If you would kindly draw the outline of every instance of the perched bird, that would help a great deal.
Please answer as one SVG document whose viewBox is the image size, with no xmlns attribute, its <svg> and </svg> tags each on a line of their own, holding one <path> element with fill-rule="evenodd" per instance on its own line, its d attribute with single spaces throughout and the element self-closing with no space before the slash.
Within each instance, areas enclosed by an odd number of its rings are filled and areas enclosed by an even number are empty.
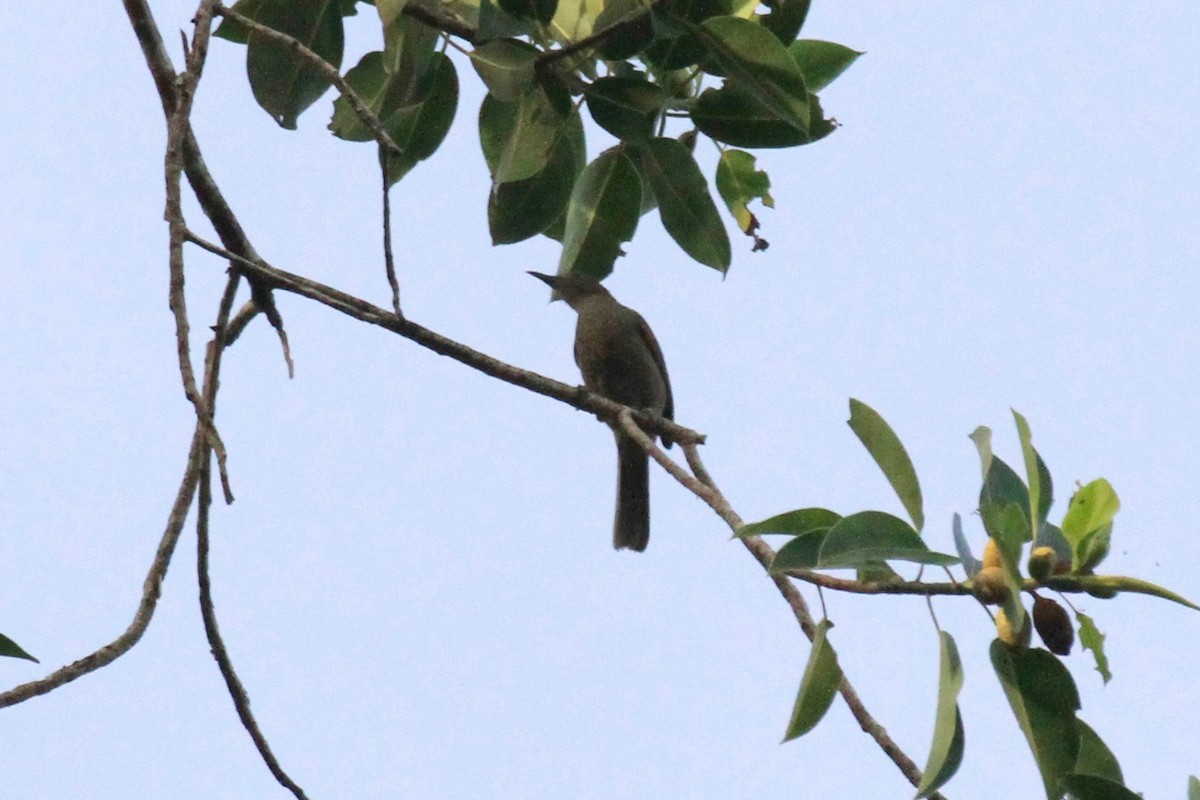
<svg viewBox="0 0 1200 800">
<path fill-rule="evenodd" d="M 594 278 L 572 273 L 555 276 L 529 272 L 551 287 L 578 315 L 574 345 L 574 355 L 586 388 L 613 401 L 640 410 L 655 412 L 668 419 L 673 419 L 673 400 L 666 366 L 659 346 L 650 328 L 639 313 L 621 304 Z M 626 434 L 614 426 L 618 456 L 618 483 L 613 535 L 613 548 L 645 551 L 649 537 L 649 456 Z M 673 442 L 664 435 L 662 444 L 669 448 Z"/>
</svg>

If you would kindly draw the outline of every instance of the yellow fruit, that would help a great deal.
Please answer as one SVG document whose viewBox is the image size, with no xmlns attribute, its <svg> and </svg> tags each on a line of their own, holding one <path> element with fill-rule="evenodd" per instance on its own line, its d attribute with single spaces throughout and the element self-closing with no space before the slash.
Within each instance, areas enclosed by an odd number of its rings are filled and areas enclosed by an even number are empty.
<svg viewBox="0 0 1200 800">
<path fill-rule="evenodd" d="M 1020 632 L 1015 632 L 1003 608 L 997 611 L 996 619 L 997 635 L 1000 640 L 1008 646 L 1022 648 L 1029 646 L 1031 639 L 1031 628 L 1027 618 Z"/>
<path fill-rule="evenodd" d="M 982 562 L 983 568 L 996 567 L 1001 567 L 1003 563 L 999 547 L 995 540 L 989 537 L 986 542 L 983 554 Z"/>
<path fill-rule="evenodd" d="M 1039 582 L 1044 582 L 1057 572 L 1058 556 L 1054 549 L 1045 545 L 1034 549 L 1031 553 L 1027 564 L 1027 568 L 1030 576 Z"/>
<path fill-rule="evenodd" d="M 1041 597 L 1035 597 L 1033 612 L 1034 625 L 1042 641 L 1051 652 L 1064 656 L 1070 653 L 1074 640 L 1074 630 L 1067 611 L 1054 600 Z"/>
<path fill-rule="evenodd" d="M 1005 582 L 1003 569 L 998 566 L 989 566 L 983 568 L 977 573 L 972 582 L 976 597 L 985 604 L 997 605 L 1003 603 L 1010 593 Z"/>
</svg>

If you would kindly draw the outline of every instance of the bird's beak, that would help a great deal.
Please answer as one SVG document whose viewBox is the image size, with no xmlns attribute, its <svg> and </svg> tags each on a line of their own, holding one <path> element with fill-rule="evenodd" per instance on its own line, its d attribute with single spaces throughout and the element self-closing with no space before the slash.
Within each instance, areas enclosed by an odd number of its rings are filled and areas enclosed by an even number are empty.
<svg viewBox="0 0 1200 800">
<path fill-rule="evenodd" d="M 553 289 L 551 302 L 562 298 L 557 289 L 559 279 L 555 276 L 545 274 L 534 271 L 528 271 L 529 274 L 545 283 Z"/>
</svg>

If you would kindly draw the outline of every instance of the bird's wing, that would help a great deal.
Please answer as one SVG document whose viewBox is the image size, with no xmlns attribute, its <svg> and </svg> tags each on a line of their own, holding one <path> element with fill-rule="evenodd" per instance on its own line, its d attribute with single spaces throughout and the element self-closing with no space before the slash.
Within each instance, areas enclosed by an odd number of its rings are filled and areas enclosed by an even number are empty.
<svg viewBox="0 0 1200 800">
<path fill-rule="evenodd" d="M 674 409 L 673 404 L 673 397 L 668 372 L 661 349 L 654 334 L 644 319 L 639 314 L 637 320 L 642 338 L 650 352 L 662 376 L 666 392 L 666 400 L 662 414 L 664 418 L 673 420 Z"/>
</svg>

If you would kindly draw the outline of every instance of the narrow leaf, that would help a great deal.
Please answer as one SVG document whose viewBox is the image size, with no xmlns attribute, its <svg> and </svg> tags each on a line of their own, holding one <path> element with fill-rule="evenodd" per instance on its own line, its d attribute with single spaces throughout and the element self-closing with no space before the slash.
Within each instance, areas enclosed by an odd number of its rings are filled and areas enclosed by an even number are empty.
<svg viewBox="0 0 1200 800">
<path fill-rule="evenodd" d="M 929 756 L 917 794 L 918 799 L 929 797 L 952 778 L 961 764 L 965 743 L 965 734 L 957 701 L 964 679 L 961 661 L 954 641 L 950 634 L 943 631 L 939 634 L 940 641 L 939 678 L 938 699 L 933 736 Z"/>
<path fill-rule="evenodd" d="M 818 623 L 809 657 L 783 741 L 787 742 L 804 734 L 814 728 L 828 710 L 841 683 L 842 675 L 836 653 L 827 639 L 827 633 L 832 624 L 826 619 Z"/>
<path fill-rule="evenodd" d="M 1026 470 L 1026 478 L 1029 507 L 1030 530 L 1036 532 L 1039 527 L 1040 491 L 1041 493 L 1039 462 L 1037 454 L 1033 447 L 1031 430 L 1025 417 L 1014 409 L 1010 409 L 1014 417 Z"/>
<path fill-rule="evenodd" d="M 711 197 L 707 183 L 693 157 L 683 144 L 672 138 L 655 138 L 637 148 L 641 170 L 653 190 L 664 227 L 680 247 L 691 257 L 702 264 L 725 273 L 730 264 L 731 252 L 728 237 Z"/>
<path fill-rule="evenodd" d="M 968 578 L 973 578 L 981 568 L 982 563 L 974 557 L 962 528 L 961 516 L 955 511 L 952 521 L 952 529 L 957 552 Z"/>
<path fill-rule="evenodd" d="M 881 469 L 901 501 L 918 531 L 922 529 L 924 524 L 922 495 L 912 462 L 898 437 L 882 417 L 869 406 L 855 399 L 851 399 L 849 425 Z"/>
</svg>

